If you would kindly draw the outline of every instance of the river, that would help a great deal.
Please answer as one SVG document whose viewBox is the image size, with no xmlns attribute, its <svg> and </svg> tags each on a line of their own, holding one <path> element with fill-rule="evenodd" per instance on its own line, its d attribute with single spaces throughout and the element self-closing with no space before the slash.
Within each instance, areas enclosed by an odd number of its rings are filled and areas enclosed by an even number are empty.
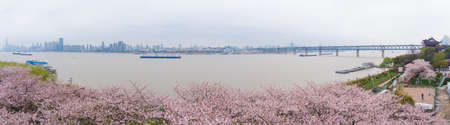
<svg viewBox="0 0 450 125">
<path fill-rule="evenodd" d="M 366 62 L 371 62 L 378 64 L 382 62 L 379 52 L 370 52 L 361 52 L 361 57 L 357 58 L 354 52 L 341 52 L 338 57 L 332 55 L 328 56 L 302 57 L 292 54 L 272 54 L 250 55 L 182 55 L 182 59 L 140 59 L 139 55 L 131 54 L 109 53 L 67 53 L 45 52 L 36 52 L 31 56 L 19 56 L 4 52 L 0 52 L 0 61 L 24 62 L 27 60 L 41 60 L 48 61 L 50 65 L 57 68 L 58 78 L 60 81 L 68 83 L 69 79 L 72 79 L 73 84 L 94 88 L 101 88 L 109 86 L 130 86 L 130 82 L 135 82 L 141 85 L 145 85 L 157 93 L 164 94 L 169 94 L 173 93 L 173 87 L 179 84 L 183 85 L 187 84 L 204 82 L 215 83 L 220 83 L 227 86 L 245 89 L 255 89 L 269 85 L 279 87 L 292 87 L 295 85 L 304 85 L 307 83 L 313 83 L 317 84 L 351 80 L 384 71 L 376 68 L 347 74 L 336 74 L 335 71 L 354 67 Z M 396 56 L 406 52 L 395 51 L 386 51 L 386 56 Z"/>
</svg>

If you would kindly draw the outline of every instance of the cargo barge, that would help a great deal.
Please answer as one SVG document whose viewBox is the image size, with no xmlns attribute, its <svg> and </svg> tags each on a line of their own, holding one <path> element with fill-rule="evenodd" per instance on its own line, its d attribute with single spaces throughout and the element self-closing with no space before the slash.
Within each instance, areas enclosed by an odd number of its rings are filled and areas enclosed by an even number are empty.
<svg viewBox="0 0 450 125">
<path fill-rule="evenodd" d="M 26 53 L 16 52 L 11 53 L 14 55 L 30 56 L 32 56 L 32 54 Z"/>
<path fill-rule="evenodd" d="M 140 56 L 140 58 L 147 59 L 179 59 L 182 57 L 180 56 Z"/>
<path fill-rule="evenodd" d="M 363 63 L 362 66 L 357 67 L 349 69 L 336 71 L 336 73 L 341 74 L 345 74 L 358 71 L 368 69 L 375 67 L 376 66 L 372 63 Z"/>
</svg>

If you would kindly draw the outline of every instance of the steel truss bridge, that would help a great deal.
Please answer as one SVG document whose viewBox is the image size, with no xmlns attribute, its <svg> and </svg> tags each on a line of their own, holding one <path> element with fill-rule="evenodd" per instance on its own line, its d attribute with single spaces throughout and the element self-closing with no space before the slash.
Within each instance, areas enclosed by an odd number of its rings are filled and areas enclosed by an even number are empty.
<svg viewBox="0 0 450 125">
<path fill-rule="evenodd" d="M 339 55 L 339 51 L 356 51 L 356 56 L 359 57 L 359 51 L 372 51 L 377 50 L 381 51 L 381 56 L 384 57 L 384 51 L 387 50 L 409 50 L 413 53 L 417 50 L 423 47 L 423 45 L 362 45 L 358 46 L 313 46 L 293 47 L 288 47 L 268 48 L 258 48 L 258 50 L 265 52 L 281 52 L 279 53 L 286 52 L 292 52 L 296 53 L 298 52 L 302 52 L 306 55 L 310 52 L 319 52 L 319 56 L 322 55 L 322 51 L 335 51 L 336 56 L 337 56 Z"/>
</svg>

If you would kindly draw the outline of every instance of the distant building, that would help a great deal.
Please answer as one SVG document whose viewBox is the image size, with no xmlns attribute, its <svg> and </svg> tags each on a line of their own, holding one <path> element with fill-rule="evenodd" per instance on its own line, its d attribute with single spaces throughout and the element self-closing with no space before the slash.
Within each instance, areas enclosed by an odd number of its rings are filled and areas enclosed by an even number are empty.
<svg viewBox="0 0 450 125">
<path fill-rule="evenodd" d="M 57 51 L 62 51 L 60 52 L 64 51 L 64 39 L 61 37 L 60 36 L 57 47 Z"/>
<path fill-rule="evenodd" d="M 110 44 L 108 49 L 107 47 L 108 52 L 109 51 L 114 52 L 125 52 L 127 48 L 127 46 L 123 41 L 119 41 L 116 43 Z"/>
<path fill-rule="evenodd" d="M 117 50 L 120 52 L 124 52 L 126 49 L 126 45 L 123 41 L 119 41 L 118 43 Z"/>
<path fill-rule="evenodd" d="M 59 43 L 57 42 L 45 42 L 44 45 L 44 51 L 58 51 L 58 49 Z"/>
<path fill-rule="evenodd" d="M 8 48 L 9 50 L 8 45 L 9 47 L 8 40 L 6 37 L 5 41 L 5 45 L 4 43 L 3 50 L 5 51 L 9 51 Z"/>
<path fill-rule="evenodd" d="M 105 44 L 103 40 L 101 44 L 101 49 L 102 51 L 105 50 Z"/>
<path fill-rule="evenodd" d="M 64 47 L 64 51 L 71 52 L 80 52 L 84 50 L 86 48 L 82 45 L 65 45 Z"/>
<path fill-rule="evenodd" d="M 437 44 L 438 46 L 440 42 L 436 40 L 432 37 L 431 38 L 423 40 L 422 42 L 424 46 L 429 47 L 437 47 Z"/>
</svg>

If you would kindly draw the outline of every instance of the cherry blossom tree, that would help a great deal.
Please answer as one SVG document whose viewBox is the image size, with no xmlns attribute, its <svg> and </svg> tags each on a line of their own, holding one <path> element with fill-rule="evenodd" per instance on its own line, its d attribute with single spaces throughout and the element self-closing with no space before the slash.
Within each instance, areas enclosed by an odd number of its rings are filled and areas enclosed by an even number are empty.
<svg viewBox="0 0 450 125">
<path fill-rule="evenodd" d="M 83 122 L 122 124 L 135 121 L 144 121 L 156 117 L 162 117 L 160 109 L 164 98 L 155 96 L 152 94 L 146 94 L 143 88 L 138 88 L 132 91 L 128 91 L 122 88 L 110 88 L 99 90 L 88 89 L 64 84 L 55 83 L 51 81 L 41 81 L 39 77 L 28 74 L 29 69 L 14 67 L 6 67 L 0 69 L 0 115 L 0 123 L 20 124 L 27 122 L 45 124 L 67 124 L 71 123 L 76 124 Z"/>
<path fill-rule="evenodd" d="M 356 86 L 349 86 L 342 84 L 331 84 L 322 86 L 312 85 L 309 87 L 302 87 L 291 89 L 267 88 L 263 91 L 241 91 L 236 89 L 226 88 L 217 84 L 207 84 L 205 83 L 186 88 L 176 88 L 179 98 L 167 104 L 167 118 L 175 124 L 236 124 L 245 123 L 254 124 L 442 124 L 439 118 L 433 117 L 428 113 L 424 113 L 422 110 L 410 105 L 403 105 L 398 102 L 398 98 L 392 94 L 388 94 L 374 95 Z"/>
<path fill-rule="evenodd" d="M 401 80 L 404 81 L 408 81 L 415 77 L 432 80 L 433 79 L 436 77 L 436 73 L 434 72 L 433 68 L 430 64 L 430 63 L 422 59 L 417 59 L 413 61 L 413 62 L 406 65 L 405 66 L 405 71 L 403 75 Z"/>
<path fill-rule="evenodd" d="M 339 83 L 323 85 L 311 85 L 307 87 L 300 87 L 285 89 L 270 87 L 266 87 L 259 91 L 249 91 L 225 87 L 219 84 L 210 84 L 206 83 L 189 86 L 175 86 L 176 97 L 170 97 L 158 96 L 143 87 L 133 83 L 133 89 L 128 89 L 111 87 L 99 90 L 91 89 L 49 81 L 41 81 L 39 77 L 28 74 L 29 69 L 14 67 L 0 68 L 0 123 L 5 124 L 445 124 L 441 118 L 432 116 L 419 108 L 398 103 L 399 98 L 390 93 L 374 95 L 356 86 L 349 86 Z"/>
</svg>

